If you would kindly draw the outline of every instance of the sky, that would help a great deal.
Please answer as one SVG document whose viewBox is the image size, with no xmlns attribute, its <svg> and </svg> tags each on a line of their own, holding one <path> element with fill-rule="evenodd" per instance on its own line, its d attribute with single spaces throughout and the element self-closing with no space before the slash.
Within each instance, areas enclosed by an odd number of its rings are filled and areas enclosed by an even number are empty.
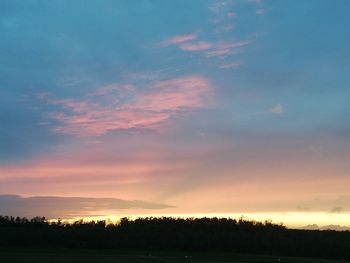
<svg viewBox="0 0 350 263">
<path fill-rule="evenodd" d="M 137 1 L 117 0 L 51 0 L 1 0 L 0 8 L 0 214 L 28 216 L 42 215 L 52 218 L 138 216 L 143 215 L 204 216 L 246 216 L 257 220 L 270 219 L 295 227 L 310 225 L 336 225 L 350 227 L 350 53 L 349 0 L 315 0 L 301 1 L 287 0 L 141 0 Z"/>
</svg>

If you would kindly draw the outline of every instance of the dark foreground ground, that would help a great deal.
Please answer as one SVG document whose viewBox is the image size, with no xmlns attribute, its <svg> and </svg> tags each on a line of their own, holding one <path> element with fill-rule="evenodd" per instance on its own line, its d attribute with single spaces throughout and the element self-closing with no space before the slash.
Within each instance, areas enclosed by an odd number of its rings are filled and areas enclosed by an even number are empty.
<svg viewBox="0 0 350 263">
<path fill-rule="evenodd" d="M 164 262 L 175 263 L 186 262 L 219 263 L 226 263 L 230 262 L 235 263 L 275 263 L 279 262 L 284 263 L 342 263 L 346 261 L 324 260 L 320 259 L 298 258 L 270 256 L 244 255 L 222 253 L 176 253 L 168 252 L 150 253 L 138 251 L 85 250 L 69 249 L 38 249 L 16 248 L 0 248 L 0 263 L 39 263 L 43 262 L 54 263 L 91 263 L 93 262 L 102 263 L 160 263 Z"/>
</svg>

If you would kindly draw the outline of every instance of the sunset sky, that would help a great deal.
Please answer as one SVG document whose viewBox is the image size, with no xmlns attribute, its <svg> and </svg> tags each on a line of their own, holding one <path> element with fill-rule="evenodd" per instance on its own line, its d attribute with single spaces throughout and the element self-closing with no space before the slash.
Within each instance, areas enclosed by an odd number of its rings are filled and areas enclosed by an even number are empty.
<svg viewBox="0 0 350 263">
<path fill-rule="evenodd" d="M 350 0 L 273 1 L 269 0 L 95 0 L 1 0 L 0 5 L 0 214 L 27 216 L 43 215 L 52 218 L 103 216 L 111 217 L 149 215 L 202 216 L 245 216 L 261 220 L 270 219 L 295 227 L 311 224 L 350 226 Z"/>
</svg>

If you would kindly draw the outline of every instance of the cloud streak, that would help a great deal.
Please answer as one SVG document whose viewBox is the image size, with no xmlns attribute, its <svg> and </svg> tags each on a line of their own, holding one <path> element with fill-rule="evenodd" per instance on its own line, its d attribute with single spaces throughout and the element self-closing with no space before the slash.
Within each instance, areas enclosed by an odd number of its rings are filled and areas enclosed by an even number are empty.
<svg viewBox="0 0 350 263">
<path fill-rule="evenodd" d="M 241 53 L 243 48 L 248 45 L 252 43 L 252 40 L 240 41 L 213 42 L 205 41 L 200 41 L 194 42 L 193 40 L 198 37 L 192 37 L 192 35 L 183 35 L 181 36 L 176 36 L 164 41 L 161 47 L 166 47 L 170 45 L 175 45 L 181 50 L 185 52 L 193 52 L 204 55 L 206 58 L 210 59 L 218 57 L 219 58 L 224 59 L 234 54 Z M 217 66 L 219 69 L 223 69 L 236 68 L 240 66 L 240 63 L 230 63 L 226 62 L 226 63 Z"/>
<path fill-rule="evenodd" d="M 201 76 L 189 76 L 160 81 L 155 81 L 149 84 L 146 90 L 138 88 L 130 84 L 124 85 L 113 84 L 108 86 L 99 88 L 95 92 L 88 94 L 89 99 L 81 101 L 71 99 L 55 100 L 47 101 L 62 108 L 62 111 L 50 113 L 50 117 L 62 123 L 52 130 L 57 133 L 79 136 L 98 136 L 103 135 L 110 131 L 134 129 L 157 129 L 161 124 L 182 113 L 205 107 L 209 97 L 213 90 L 211 82 L 207 79 Z M 97 96 L 99 100 L 92 100 Z"/>
<path fill-rule="evenodd" d="M 230 63 L 221 65 L 220 68 L 223 69 L 229 69 L 236 68 L 240 66 L 240 63 L 238 62 L 233 62 L 235 63 Z"/>
<path fill-rule="evenodd" d="M 203 41 L 196 43 L 185 43 L 180 45 L 180 49 L 186 51 L 201 51 L 210 49 L 213 45 L 210 43 Z"/>
<path fill-rule="evenodd" d="M 95 198 L 73 197 L 42 196 L 24 197 L 13 195 L 0 195 L 0 214 L 6 215 L 31 217 L 38 216 L 44 216 L 48 218 L 67 218 L 94 215 L 101 213 L 105 213 L 106 211 L 113 212 L 129 209 L 135 209 L 156 210 L 170 208 L 173 206 L 163 204 L 146 202 L 138 200 L 126 200 L 114 198 Z"/>
<path fill-rule="evenodd" d="M 179 44 L 192 40 L 196 39 L 196 34 L 188 34 L 186 35 L 178 35 L 170 38 L 160 43 L 160 46 L 165 47 L 172 45 Z"/>
<path fill-rule="evenodd" d="M 241 48 L 242 48 L 250 44 L 252 42 L 250 41 L 240 41 L 236 42 L 231 42 L 217 43 L 214 45 L 212 45 L 213 49 L 207 52 L 207 57 L 224 57 L 235 54 L 240 52 Z"/>
</svg>

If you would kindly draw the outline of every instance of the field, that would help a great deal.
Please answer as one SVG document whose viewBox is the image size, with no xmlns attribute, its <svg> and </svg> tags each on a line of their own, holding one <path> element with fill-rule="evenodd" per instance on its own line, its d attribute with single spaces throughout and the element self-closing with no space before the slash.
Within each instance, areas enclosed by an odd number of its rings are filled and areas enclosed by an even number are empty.
<svg viewBox="0 0 350 263">
<path fill-rule="evenodd" d="M 273 263 L 277 262 L 290 263 L 339 263 L 344 261 L 299 258 L 294 258 L 271 256 L 242 255 L 230 254 L 189 253 L 163 252 L 155 253 L 122 251 L 114 251 L 104 250 L 100 251 L 92 250 L 53 249 L 38 249 L 2 248 L 0 251 L 0 262 L 23 263 L 38 263 L 42 262 L 57 263 L 81 263 L 90 263 L 94 262 L 103 263 L 161 263 L 199 262 L 206 263 L 226 263 L 230 262 L 235 263 Z"/>
</svg>

